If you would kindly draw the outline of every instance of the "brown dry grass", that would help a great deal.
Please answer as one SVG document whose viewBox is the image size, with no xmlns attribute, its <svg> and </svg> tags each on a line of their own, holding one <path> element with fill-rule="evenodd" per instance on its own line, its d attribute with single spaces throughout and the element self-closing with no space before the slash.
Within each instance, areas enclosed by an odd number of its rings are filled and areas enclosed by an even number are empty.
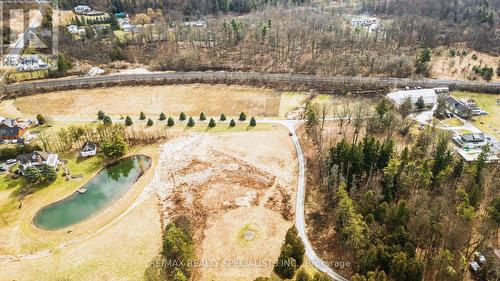
<svg viewBox="0 0 500 281">
<path fill-rule="evenodd" d="M 500 77 L 496 74 L 496 70 L 500 62 L 500 57 L 482 52 L 480 52 L 467 48 L 459 46 L 454 47 L 445 47 L 437 48 L 433 53 L 433 57 L 431 61 L 432 69 L 432 76 L 436 78 L 443 79 L 466 80 L 475 79 L 485 81 L 480 77 L 475 76 L 472 70 L 473 66 L 488 66 L 493 68 L 495 72 L 492 81 L 500 81 Z M 466 50 L 468 54 L 464 57 L 456 56 L 451 58 L 449 50 L 453 48 L 458 52 Z M 477 60 L 473 60 L 472 57 L 475 53 L 478 57 Z"/>
<path fill-rule="evenodd" d="M 193 85 L 146 86 L 130 87 L 121 87 L 90 89 L 65 91 L 19 98 L 13 103 L 21 112 L 33 115 L 39 113 L 50 115 L 96 116 L 99 109 L 110 115 L 125 115 L 138 116 L 141 110 L 147 114 L 157 116 L 161 112 L 171 116 L 177 116 L 182 111 L 189 115 L 196 116 L 203 112 L 208 115 L 218 116 L 222 113 L 235 116 L 242 111 L 253 116 L 279 116 L 280 95 L 272 90 L 234 86 L 210 85 Z"/>
<path fill-rule="evenodd" d="M 161 239 L 160 220 L 155 199 L 147 199 L 117 223 L 95 236 L 78 244 L 73 245 L 68 248 L 53 252 L 50 256 L 29 260 L 24 260 L 11 263 L 0 263 L 0 279 L 5 280 L 141 280 L 145 269 L 147 268 L 151 259 L 157 255 L 161 247 Z"/>
</svg>

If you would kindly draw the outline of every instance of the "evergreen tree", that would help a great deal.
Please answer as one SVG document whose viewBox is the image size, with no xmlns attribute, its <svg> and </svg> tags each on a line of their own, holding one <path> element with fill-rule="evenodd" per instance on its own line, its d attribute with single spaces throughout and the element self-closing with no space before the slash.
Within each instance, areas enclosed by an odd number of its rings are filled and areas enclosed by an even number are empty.
<svg viewBox="0 0 500 281">
<path fill-rule="evenodd" d="M 166 116 L 162 111 L 159 116 L 159 120 L 161 121 L 166 120 Z"/>
<path fill-rule="evenodd" d="M 57 178 L 57 174 L 54 168 L 46 164 L 43 164 L 40 169 L 41 174 L 44 178 L 46 182 L 50 183 L 54 182 Z"/>
<path fill-rule="evenodd" d="M 148 127 L 153 126 L 154 123 L 152 119 L 148 119 L 147 124 Z"/>
<path fill-rule="evenodd" d="M 202 111 L 199 118 L 200 121 L 205 121 L 206 119 L 206 117 L 204 113 Z"/>
<path fill-rule="evenodd" d="M 425 108 L 425 102 L 423 96 L 420 96 L 417 101 L 415 105 L 416 105 L 417 109 L 421 110 Z"/>
<path fill-rule="evenodd" d="M 220 117 L 220 121 L 226 121 L 226 117 L 224 113 L 222 113 Z"/>
<path fill-rule="evenodd" d="M 146 118 L 146 117 L 145 113 L 141 111 L 140 114 L 140 120 L 145 120 Z"/>
<path fill-rule="evenodd" d="M 100 110 L 99 109 L 97 116 L 98 116 L 98 120 L 101 120 L 102 121 L 106 115 L 105 115 L 104 111 Z"/>
<path fill-rule="evenodd" d="M 407 97 L 404 102 L 400 105 L 399 110 L 400 116 L 401 114 L 402 119 L 406 119 L 413 109 L 413 105 L 412 101 L 410 97 Z"/>
<path fill-rule="evenodd" d="M 186 120 L 186 114 L 183 112 L 181 112 L 179 118 L 180 121 L 182 121 Z"/>
<path fill-rule="evenodd" d="M 38 125 L 43 125 L 47 122 L 46 121 L 45 117 L 41 114 L 37 114 L 36 118 L 38 123 Z"/>
<path fill-rule="evenodd" d="M 245 121 L 246 120 L 246 116 L 244 112 L 241 112 L 240 116 L 239 117 L 239 121 Z"/>
<path fill-rule="evenodd" d="M 112 124 L 112 120 L 111 117 L 110 117 L 106 115 L 103 120 L 103 124 L 106 125 L 110 125 Z"/>
<path fill-rule="evenodd" d="M 191 117 L 190 116 L 187 124 L 187 126 L 192 127 L 195 125 L 195 122 L 193 118 Z"/>
<path fill-rule="evenodd" d="M 170 127 L 174 126 L 175 123 L 173 118 L 171 117 L 169 117 L 167 123 L 168 126 Z"/>
<path fill-rule="evenodd" d="M 255 127 L 256 125 L 256 121 L 254 117 L 251 117 L 250 124 L 250 126 Z"/>
<path fill-rule="evenodd" d="M 39 170 L 35 167 L 31 166 L 31 167 L 26 168 L 24 172 L 25 177 L 32 183 L 37 183 L 42 180 L 42 175 Z"/>
<path fill-rule="evenodd" d="M 296 261 L 293 259 L 292 254 L 292 246 L 288 244 L 283 244 L 280 255 L 274 267 L 274 272 L 279 276 L 284 279 L 289 279 L 293 277 L 295 273 L 296 267 Z"/>
<path fill-rule="evenodd" d="M 215 127 L 216 125 L 216 123 L 214 119 L 212 117 L 209 122 L 209 125 L 207 125 L 211 128 Z"/>
<path fill-rule="evenodd" d="M 235 123 L 234 119 L 231 120 L 229 125 L 231 126 L 229 127 L 235 127 L 236 125 L 236 121 Z"/>
<path fill-rule="evenodd" d="M 126 126 L 130 126 L 134 123 L 133 122 L 130 116 L 126 116 L 125 120 L 125 124 Z"/>
</svg>

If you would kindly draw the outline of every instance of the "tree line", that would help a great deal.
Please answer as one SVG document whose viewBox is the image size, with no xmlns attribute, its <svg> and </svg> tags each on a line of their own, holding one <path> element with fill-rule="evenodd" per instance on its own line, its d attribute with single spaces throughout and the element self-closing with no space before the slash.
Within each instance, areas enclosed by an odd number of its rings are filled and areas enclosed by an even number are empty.
<svg viewBox="0 0 500 281">
<path fill-rule="evenodd" d="M 329 112 L 343 112 L 338 116 L 344 121 L 335 121 L 335 127 L 345 127 L 338 132 L 338 137 L 324 134 L 325 127 L 321 125 L 324 108 L 311 105 L 307 107 L 306 137 L 314 146 L 308 158 L 308 185 L 321 191 L 323 195 L 320 203 L 322 211 L 320 217 L 325 217 L 316 224 L 314 217 L 309 218 L 318 232 L 328 224 L 334 225 L 335 234 L 328 239 L 339 241 L 344 253 L 348 253 L 354 265 L 354 280 L 462 280 L 467 270 L 467 264 L 476 250 L 487 250 L 488 241 L 493 238 L 499 223 L 495 216 L 499 211 L 498 164 L 488 164 L 486 158 L 488 147 L 484 148 L 477 161 L 473 163 L 466 163 L 461 157 L 454 154 L 449 143 L 450 136 L 431 127 L 416 134 L 401 129 L 408 123 L 407 114 L 403 113 L 382 99 L 371 112 L 367 109 L 363 115 L 356 114 L 357 109 L 337 109 Z M 397 144 L 393 141 L 394 137 L 403 138 Z M 361 132 L 353 128 L 362 124 Z M 490 274 L 488 269 L 483 269 L 485 275 Z"/>
</svg>

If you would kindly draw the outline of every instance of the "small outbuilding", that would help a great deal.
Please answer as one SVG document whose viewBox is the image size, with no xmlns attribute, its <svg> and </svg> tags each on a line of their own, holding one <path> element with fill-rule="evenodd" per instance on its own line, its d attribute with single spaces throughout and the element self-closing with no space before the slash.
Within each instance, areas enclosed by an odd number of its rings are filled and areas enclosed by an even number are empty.
<svg viewBox="0 0 500 281">
<path fill-rule="evenodd" d="M 80 150 L 79 155 L 81 157 L 86 157 L 95 156 L 97 152 L 97 144 L 91 141 L 86 141 Z"/>
</svg>

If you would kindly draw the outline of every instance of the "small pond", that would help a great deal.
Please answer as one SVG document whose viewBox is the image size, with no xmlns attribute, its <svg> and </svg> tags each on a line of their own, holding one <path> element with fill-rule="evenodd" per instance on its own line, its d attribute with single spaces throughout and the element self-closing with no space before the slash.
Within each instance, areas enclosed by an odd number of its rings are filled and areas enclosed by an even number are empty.
<svg viewBox="0 0 500 281">
<path fill-rule="evenodd" d="M 45 207 L 38 211 L 33 220 L 34 224 L 41 229 L 50 230 L 60 229 L 80 222 L 92 216 L 119 199 L 125 194 L 151 165 L 151 160 L 148 156 L 138 155 L 119 160 L 103 169 L 81 188 L 81 190 L 87 190 L 83 193 L 76 192 L 64 199 L 56 202 Z"/>
</svg>

